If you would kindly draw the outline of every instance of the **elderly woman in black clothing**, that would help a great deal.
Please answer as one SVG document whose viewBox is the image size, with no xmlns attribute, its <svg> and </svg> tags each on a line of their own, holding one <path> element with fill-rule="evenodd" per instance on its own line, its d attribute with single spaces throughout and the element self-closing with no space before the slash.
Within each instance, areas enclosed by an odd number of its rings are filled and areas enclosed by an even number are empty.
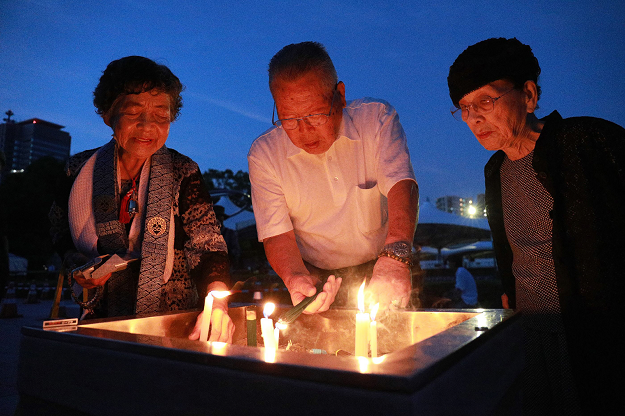
<svg viewBox="0 0 625 416">
<path fill-rule="evenodd" d="M 541 120 L 535 114 L 541 92 L 538 82 L 540 67 L 530 47 L 514 39 L 487 39 L 467 48 L 450 67 L 448 83 L 454 116 L 466 123 L 485 149 L 497 151 L 485 167 L 486 187 L 486 208 L 504 290 L 503 305 L 522 311 L 527 374 L 523 385 L 523 407 L 528 414 L 578 414 L 585 411 L 599 414 L 617 404 L 618 391 L 611 381 L 622 377 L 622 359 L 623 343 L 609 334 L 623 332 L 623 321 L 619 318 L 624 288 L 621 257 L 625 251 L 625 218 L 622 211 L 625 204 L 625 129 L 610 122 L 591 117 L 562 118 L 556 111 Z"/>
<path fill-rule="evenodd" d="M 194 308 L 203 304 L 203 298 L 211 290 L 228 290 L 229 274 L 227 249 L 198 166 L 191 159 L 165 146 L 171 122 L 177 119 L 182 105 L 181 92 L 183 87 L 179 80 L 167 67 L 140 56 L 129 56 L 112 62 L 107 66 L 94 93 L 94 103 L 105 124 L 112 128 L 113 139 L 102 147 L 77 154 L 70 159 L 67 169 L 67 188 L 57 199 L 50 212 L 54 242 L 68 270 L 75 270 L 98 256 L 117 254 L 123 258 L 140 259 L 129 264 L 126 269 L 92 279 L 77 271 L 70 276 L 89 293 L 90 299 L 82 304 L 88 317 L 107 317 L 129 315 L 147 315 Z M 227 314 L 227 300 L 215 299 L 210 340 L 230 341 L 235 327 Z M 189 337 L 199 339 L 199 324 Z"/>
</svg>

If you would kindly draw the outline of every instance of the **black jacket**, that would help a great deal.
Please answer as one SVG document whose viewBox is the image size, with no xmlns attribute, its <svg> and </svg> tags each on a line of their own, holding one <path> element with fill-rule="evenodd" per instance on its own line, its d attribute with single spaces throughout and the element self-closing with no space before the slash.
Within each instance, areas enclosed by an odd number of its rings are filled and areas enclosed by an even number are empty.
<svg viewBox="0 0 625 416">
<path fill-rule="evenodd" d="M 618 336 L 624 332 L 622 313 L 625 291 L 625 161 L 625 129 L 611 122 L 591 117 L 562 118 L 556 111 L 544 119 L 545 124 L 534 149 L 533 167 L 537 177 L 554 199 L 553 208 L 550 214 L 553 221 L 553 253 L 560 304 L 571 359 L 581 396 L 587 408 L 593 408 L 617 393 L 609 373 L 622 378 L 624 345 Z M 501 196 L 500 168 L 506 155 L 500 150 L 490 159 L 485 168 L 486 192 L 486 207 L 501 279 L 512 308 L 515 304 L 515 284 L 512 272 L 512 253 L 505 234 Z"/>
</svg>

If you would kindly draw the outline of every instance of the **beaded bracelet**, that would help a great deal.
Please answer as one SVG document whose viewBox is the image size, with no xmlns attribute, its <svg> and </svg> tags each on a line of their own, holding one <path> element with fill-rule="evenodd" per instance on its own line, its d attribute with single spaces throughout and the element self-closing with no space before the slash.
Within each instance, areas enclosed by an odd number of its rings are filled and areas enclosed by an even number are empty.
<svg viewBox="0 0 625 416">
<path fill-rule="evenodd" d="M 81 301 L 79 297 L 75 295 L 71 285 L 73 285 L 72 281 L 73 275 L 76 269 L 72 269 L 72 271 L 67 275 L 68 279 L 68 284 L 70 288 L 70 293 L 75 303 L 76 303 L 84 309 L 93 310 L 99 303 L 103 295 L 103 291 L 104 287 L 100 286 L 97 287 L 95 293 L 92 298 L 85 302 Z M 84 291 L 88 289 L 83 288 Z"/>
<path fill-rule="evenodd" d="M 378 258 L 385 256 L 401 262 L 411 267 L 413 266 L 413 262 L 408 258 L 406 258 L 400 257 L 388 251 L 384 250 L 384 251 L 380 252 L 378 256 Z"/>
</svg>

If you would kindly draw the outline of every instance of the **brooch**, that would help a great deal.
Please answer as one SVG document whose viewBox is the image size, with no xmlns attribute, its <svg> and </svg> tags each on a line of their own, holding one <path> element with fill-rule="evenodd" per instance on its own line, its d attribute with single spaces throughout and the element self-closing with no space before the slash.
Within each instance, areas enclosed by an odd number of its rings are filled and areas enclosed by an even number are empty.
<svg viewBox="0 0 625 416">
<path fill-rule="evenodd" d="M 157 237 L 165 233 L 167 228 L 166 220 L 161 217 L 153 217 L 148 220 L 146 227 L 148 231 L 152 236 Z"/>
</svg>

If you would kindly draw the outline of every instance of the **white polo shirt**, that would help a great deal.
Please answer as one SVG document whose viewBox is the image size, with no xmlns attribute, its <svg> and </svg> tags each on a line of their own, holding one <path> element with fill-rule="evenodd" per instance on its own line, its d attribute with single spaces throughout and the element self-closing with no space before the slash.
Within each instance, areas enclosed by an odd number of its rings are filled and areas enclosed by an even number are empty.
<svg viewBox="0 0 625 416">
<path fill-rule="evenodd" d="M 405 179 L 415 180 L 404 132 L 395 109 L 385 101 L 362 98 L 348 103 L 344 110 L 338 137 L 328 151 L 320 155 L 310 154 L 292 144 L 282 127 L 272 127 L 254 141 L 248 154 L 249 172 L 252 189 L 252 199 L 259 241 L 293 230 L 303 259 L 319 268 L 332 269 L 361 264 L 376 258 L 384 243 L 388 230 L 387 194 L 394 184 Z"/>
</svg>

